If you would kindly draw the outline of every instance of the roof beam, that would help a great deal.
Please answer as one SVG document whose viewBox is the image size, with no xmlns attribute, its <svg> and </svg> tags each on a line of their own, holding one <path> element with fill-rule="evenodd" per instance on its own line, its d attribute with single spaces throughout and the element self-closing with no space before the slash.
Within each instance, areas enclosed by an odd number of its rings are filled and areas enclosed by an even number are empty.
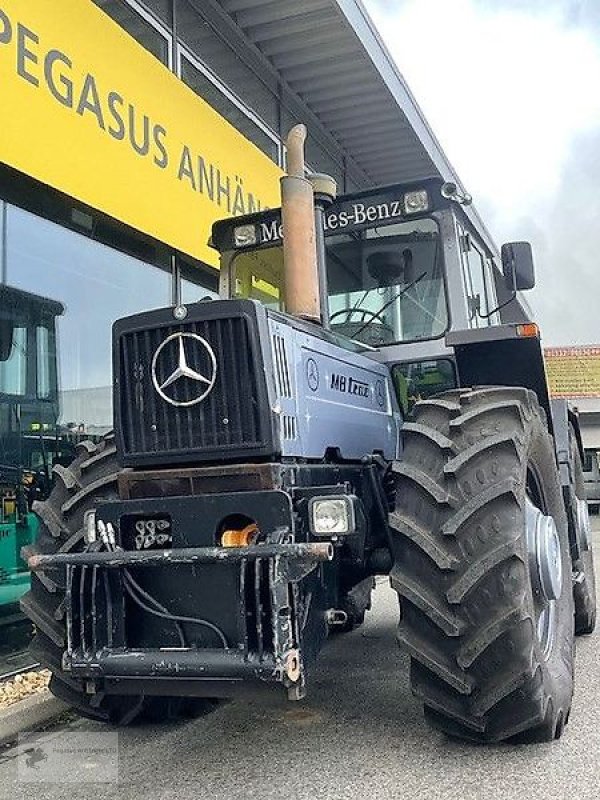
<svg viewBox="0 0 600 800">
<path fill-rule="evenodd" d="M 316 99 L 311 91 L 302 96 L 305 100 L 317 114 L 328 112 L 343 111 L 357 107 L 356 89 L 351 94 L 339 95 L 332 95 L 330 91 L 326 96 L 322 93 Z M 388 99 L 382 92 L 372 91 L 369 95 L 359 102 L 362 108 L 376 107 L 384 105 Z"/>
<path fill-rule="evenodd" d="M 331 24 L 324 24 L 315 34 L 314 29 L 310 36 L 310 44 L 307 40 L 306 32 L 294 33 L 287 31 L 285 35 L 267 42 L 261 42 L 260 48 L 264 54 L 270 58 L 299 51 L 306 51 L 313 48 L 327 46 L 331 43 L 339 42 L 339 31 Z"/>
<path fill-rule="evenodd" d="M 311 0 L 310 12 L 307 12 L 306 4 L 297 0 L 273 0 L 273 2 L 265 3 L 231 13 L 238 25 L 243 29 L 263 25 L 276 20 L 285 20 L 297 17 L 305 17 L 307 13 L 325 9 L 331 9 L 331 0 Z"/>
<path fill-rule="evenodd" d="M 344 127 L 338 128 L 332 125 L 331 129 L 335 134 L 337 138 L 351 144 L 357 141 L 361 142 L 370 140 L 373 144 L 377 141 L 377 137 L 382 134 L 396 134 L 400 140 L 401 130 L 401 125 L 391 120 L 387 120 L 381 124 L 376 124 L 372 121 L 349 126 L 346 130 Z"/>
<path fill-rule="evenodd" d="M 299 83 L 305 86 L 307 81 L 320 84 L 323 79 L 333 78 L 339 82 L 346 82 L 348 78 L 348 63 L 330 59 L 326 59 L 318 62 L 312 61 L 303 66 L 298 66 L 289 70 L 289 74 L 285 74 L 286 81 L 292 86 L 297 86 Z M 352 69 L 368 69 L 368 62 L 365 56 L 359 51 L 354 57 Z M 286 72 L 285 68 L 282 68 L 282 72 Z"/>
<path fill-rule="evenodd" d="M 336 73 L 332 75 L 314 75 L 309 84 L 291 77 L 290 85 L 302 82 L 301 93 L 307 96 L 316 97 L 325 93 L 329 93 L 334 92 L 335 95 L 340 97 L 346 93 L 360 91 L 362 87 L 367 91 L 382 85 L 377 79 L 377 73 L 373 71 L 364 70 L 364 74 L 358 74 L 350 84 L 346 81 L 340 82 L 340 75 Z"/>
<path fill-rule="evenodd" d="M 312 69 L 319 68 L 319 65 L 327 65 L 340 58 L 353 57 L 361 56 L 353 42 L 348 43 L 344 42 L 324 49 L 319 55 L 315 55 L 310 46 L 305 46 L 299 49 L 292 50 L 288 53 L 284 52 L 272 58 L 271 60 L 277 69 L 283 71 L 290 69 L 310 65 Z"/>
<path fill-rule="evenodd" d="M 287 19 L 283 31 L 281 21 L 277 20 L 260 25 L 246 27 L 245 32 L 254 43 L 263 48 L 262 42 L 276 41 L 284 38 L 289 35 L 311 32 L 320 27 L 331 24 L 338 25 L 340 21 L 331 8 L 314 11 L 308 15 Z"/>
<path fill-rule="evenodd" d="M 393 122 L 397 124 L 402 124 L 403 117 L 399 110 L 383 103 L 377 104 L 378 113 L 374 111 L 372 106 L 363 107 L 362 104 L 357 103 L 353 108 L 349 108 L 338 110 L 333 110 L 325 109 L 317 114 L 323 123 L 333 128 L 339 125 L 342 125 L 359 123 L 361 118 L 367 117 L 369 125 L 375 125 L 381 122 Z"/>
<path fill-rule="evenodd" d="M 393 142 L 383 142 L 380 146 L 374 145 L 366 140 L 364 146 L 358 145 L 353 148 L 353 153 L 356 159 L 362 162 L 372 158 L 378 159 L 405 154 L 414 154 L 419 152 L 417 145 L 413 145 L 401 144 L 397 141 Z"/>
<path fill-rule="evenodd" d="M 412 171 L 419 178 L 423 178 L 431 176 L 431 162 L 418 156 L 406 157 L 399 155 L 392 158 L 388 156 L 383 159 L 374 159 L 362 162 L 365 169 L 372 173 L 384 173 L 394 168 L 400 169 L 404 172 Z"/>
</svg>

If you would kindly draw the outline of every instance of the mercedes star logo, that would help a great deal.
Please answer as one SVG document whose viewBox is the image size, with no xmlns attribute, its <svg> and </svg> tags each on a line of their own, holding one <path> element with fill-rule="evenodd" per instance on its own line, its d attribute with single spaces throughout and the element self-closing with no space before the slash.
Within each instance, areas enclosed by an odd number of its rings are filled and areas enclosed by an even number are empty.
<svg viewBox="0 0 600 800">
<path fill-rule="evenodd" d="M 314 358 L 311 357 L 307 360 L 306 365 L 306 372 L 307 382 L 310 390 L 314 392 L 318 389 L 319 385 L 319 373 L 318 366 Z"/>
<path fill-rule="evenodd" d="M 152 362 L 152 380 L 157 393 L 169 404 L 178 407 L 187 407 L 195 405 L 203 400 L 213 388 L 216 380 L 217 370 L 217 364 L 215 354 L 209 343 L 198 334 L 180 332 L 168 336 L 159 346 L 154 354 Z M 195 395 L 192 399 L 184 400 L 177 400 L 164 391 L 184 378 L 195 384 Z M 165 377 L 160 369 L 159 359 L 171 342 L 179 342 L 172 346 L 168 350 L 174 349 L 177 360 L 177 367 Z M 186 347 L 188 355 L 192 352 L 194 356 L 189 360 L 195 365 L 202 364 L 206 365 L 205 374 L 190 366 L 186 354 Z"/>
</svg>

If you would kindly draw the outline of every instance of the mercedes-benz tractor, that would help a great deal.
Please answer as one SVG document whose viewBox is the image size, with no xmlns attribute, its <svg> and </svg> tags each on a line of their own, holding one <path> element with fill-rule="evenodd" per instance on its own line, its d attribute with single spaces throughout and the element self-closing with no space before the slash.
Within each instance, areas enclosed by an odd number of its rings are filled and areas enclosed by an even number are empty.
<svg viewBox="0 0 600 800">
<path fill-rule="evenodd" d="M 52 496 L 35 506 L 40 528 L 36 543 L 25 552 L 34 581 L 21 606 L 36 625 L 35 651 L 52 672 L 51 690 L 88 717 L 125 723 L 142 713 L 160 717 L 190 713 L 221 697 L 248 697 L 278 691 L 293 702 L 303 700 L 329 634 L 362 624 L 377 576 L 387 576 L 399 597 L 398 641 L 410 656 L 410 682 L 430 722 L 450 735 L 478 741 L 548 741 L 559 737 L 569 717 L 573 688 L 574 635 L 591 632 L 595 622 L 595 593 L 589 522 L 583 489 L 578 418 L 566 405 L 549 400 L 539 335 L 520 293 L 534 285 L 531 248 L 523 242 L 503 246 L 501 261 L 459 187 L 433 178 L 335 198 L 335 183 L 324 176 L 305 177 L 302 125 L 288 137 L 288 174 L 282 178 L 282 208 L 216 223 L 211 243 L 220 253 L 220 299 L 150 311 L 120 320 L 114 326 L 114 433 L 97 444 L 84 443 L 69 468 L 58 471 Z"/>
</svg>

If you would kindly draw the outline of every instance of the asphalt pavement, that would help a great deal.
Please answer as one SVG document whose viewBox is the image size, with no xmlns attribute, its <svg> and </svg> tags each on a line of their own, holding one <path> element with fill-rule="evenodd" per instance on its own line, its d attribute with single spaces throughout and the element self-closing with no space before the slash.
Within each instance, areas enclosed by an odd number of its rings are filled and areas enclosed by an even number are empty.
<svg viewBox="0 0 600 800">
<path fill-rule="evenodd" d="M 31 757 L 32 769 L 23 768 L 25 743 L 0 757 L 0 798 L 8 800 L 74 798 L 134 800 L 239 800 L 282 798 L 287 800 L 331 798 L 337 800 L 395 798 L 438 800 L 503 800 L 537 798 L 592 800 L 600 799 L 600 687 L 598 668 L 600 661 L 600 633 L 577 640 L 576 691 L 570 722 L 561 740 L 552 744 L 524 746 L 472 746 L 449 740 L 426 725 L 418 702 L 408 688 L 408 660 L 395 646 L 396 596 L 385 583 L 380 583 L 365 625 L 354 633 L 334 637 L 322 654 L 307 700 L 300 704 L 229 702 L 203 718 L 181 724 L 148 725 L 119 730 L 114 741 L 118 758 L 118 782 L 113 757 L 109 768 L 93 756 L 79 756 L 53 772 L 55 783 L 37 783 L 35 757 Z M 63 739 L 84 749 L 90 734 L 112 730 L 92 722 L 74 718 L 47 734 L 56 747 Z M 600 576 L 600 526 L 595 517 L 597 572 Z"/>
</svg>

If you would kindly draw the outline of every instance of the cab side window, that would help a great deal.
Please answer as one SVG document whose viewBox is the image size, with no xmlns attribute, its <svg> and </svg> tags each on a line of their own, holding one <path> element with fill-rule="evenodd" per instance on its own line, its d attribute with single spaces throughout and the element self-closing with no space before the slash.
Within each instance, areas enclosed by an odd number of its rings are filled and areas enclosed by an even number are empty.
<svg viewBox="0 0 600 800">
<path fill-rule="evenodd" d="M 484 265 L 485 282 L 487 297 L 487 303 L 490 325 L 497 325 L 501 323 L 500 314 L 496 309 L 498 305 L 496 290 L 496 282 L 494 261 L 486 257 Z"/>
<path fill-rule="evenodd" d="M 429 361 L 407 362 L 395 365 L 392 370 L 392 375 L 398 402 L 405 417 L 409 415 L 416 402 L 426 399 L 441 392 L 456 388 L 457 384 L 457 377 L 454 363 L 449 359 L 438 359 Z"/>
<path fill-rule="evenodd" d="M 475 240 L 473 236 L 459 225 L 458 228 L 459 232 L 464 286 L 468 312 L 469 326 L 473 328 L 485 327 L 497 323 L 497 314 L 489 314 L 496 306 L 495 288 L 492 263 L 483 250 Z"/>
</svg>

